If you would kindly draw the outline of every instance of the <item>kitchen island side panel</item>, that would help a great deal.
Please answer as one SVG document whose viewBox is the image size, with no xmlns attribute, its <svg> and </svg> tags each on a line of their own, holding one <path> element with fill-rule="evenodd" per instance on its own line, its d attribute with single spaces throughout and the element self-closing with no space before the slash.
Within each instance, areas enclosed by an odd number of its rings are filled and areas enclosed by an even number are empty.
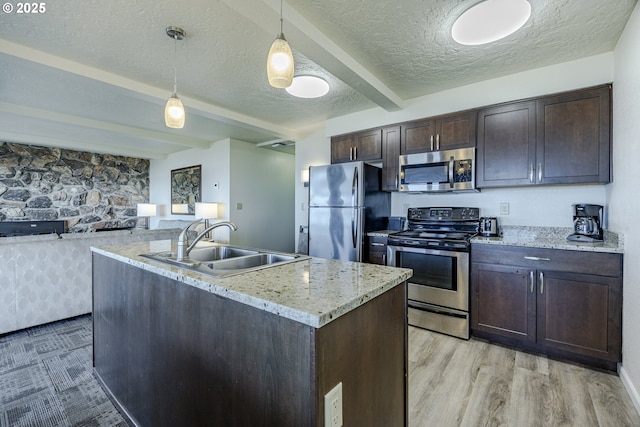
<svg viewBox="0 0 640 427">
<path fill-rule="evenodd" d="M 316 331 L 317 386 L 321 398 L 341 381 L 342 389 L 343 425 L 353 427 L 369 427 L 373 426 L 400 427 L 408 425 L 408 335 L 406 300 L 406 281 L 363 305 L 357 310 L 349 312 Z M 318 410 L 321 420 L 316 427 L 324 427 L 324 401 L 319 399 L 320 406 Z"/>
<path fill-rule="evenodd" d="M 166 426 L 187 425 L 210 426 L 230 425 L 239 426 L 315 426 L 315 387 L 311 359 L 311 327 L 195 288 L 98 254 L 93 254 L 94 307 L 94 370 L 113 399 L 135 423 L 141 426 Z"/>
</svg>

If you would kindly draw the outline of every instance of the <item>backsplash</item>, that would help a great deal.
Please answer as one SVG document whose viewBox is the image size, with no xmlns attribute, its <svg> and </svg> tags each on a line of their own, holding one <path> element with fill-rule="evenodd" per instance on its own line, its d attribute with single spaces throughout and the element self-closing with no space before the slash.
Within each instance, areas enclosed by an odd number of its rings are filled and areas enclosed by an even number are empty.
<svg viewBox="0 0 640 427">
<path fill-rule="evenodd" d="M 42 220 L 66 220 L 69 232 L 84 232 L 105 229 L 136 227 L 137 223 L 137 204 L 149 201 L 149 160 L 23 144 L 0 142 L 0 221 Z"/>
</svg>

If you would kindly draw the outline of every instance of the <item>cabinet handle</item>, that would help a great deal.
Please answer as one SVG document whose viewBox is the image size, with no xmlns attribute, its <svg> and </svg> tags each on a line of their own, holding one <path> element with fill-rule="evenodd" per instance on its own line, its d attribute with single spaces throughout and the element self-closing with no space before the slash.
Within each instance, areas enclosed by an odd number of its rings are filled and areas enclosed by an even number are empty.
<svg viewBox="0 0 640 427">
<path fill-rule="evenodd" d="M 440 150 L 440 136 L 438 133 L 436 136 L 436 150 Z"/>
<path fill-rule="evenodd" d="M 542 257 L 528 256 L 524 256 L 524 259 L 538 261 L 550 261 L 550 258 Z"/>
<path fill-rule="evenodd" d="M 544 288 L 544 273 L 542 272 L 539 273 L 540 285 L 540 293 L 543 294 Z"/>
<path fill-rule="evenodd" d="M 384 254 L 382 255 L 383 265 L 387 265 L 387 259 L 386 254 Z"/>
<path fill-rule="evenodd" d="M 372 242 L 371 245 L 374 246 L 385 246 L 385 244 L 384 243 L 380 243 Z"/>
<path fill-rule="evenodd" d="M 535 282 L 534 275 L 534 270 L 530 271 L 530 293 L 533 293 L 534 291 L 534 280 Z"/>
<path fill-rule="evenodd" d="M 542 181 L 542 163 L 539 163 L 538 166 L 538 182 L 541 183 Z"/>
<path fill-rule="evenodd" d="M 533 163 L 530 163 L 529 177 L 530 183 L 533 183 L 534 181 L 534 168 Z"/>
<path fill-rule="evenodd" d="M 399 182 L 399 177 L 397 173 L 395 176 L 395 187 L 397 190 Z"/>
<path fill-rule="evenodd" d="M 434 137 L 432 134 L 430 137 L 430 148 L 432 152 L 434 149 Z"/>
<path fill-rule="evenodd" d="M 349 160 L 353 160 L 353 147 L 350 147 L 350 149 Z"/>
<path fill-rule="evenodd" d="M 354 152 L 354 156 L 353 160 L 357 160 L 357 146 L 353 148 Z"/>
</svg>

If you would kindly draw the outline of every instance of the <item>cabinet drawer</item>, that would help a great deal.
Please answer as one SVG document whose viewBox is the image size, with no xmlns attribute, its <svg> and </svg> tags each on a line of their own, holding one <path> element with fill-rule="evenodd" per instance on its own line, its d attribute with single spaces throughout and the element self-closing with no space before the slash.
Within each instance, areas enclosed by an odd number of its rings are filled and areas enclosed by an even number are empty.
<svg viewBox="0 0 640 427">
<path fill-rule="evenodd" d="M 472 262 L 505 265 L 520 266 L 532 269 L 539 269 L 552 270 L 601 276 L 622 277 L 622 254 L 577 251 L 526 247 L 477 244 L 472 244 L 471 257 Z"/>
</svg>

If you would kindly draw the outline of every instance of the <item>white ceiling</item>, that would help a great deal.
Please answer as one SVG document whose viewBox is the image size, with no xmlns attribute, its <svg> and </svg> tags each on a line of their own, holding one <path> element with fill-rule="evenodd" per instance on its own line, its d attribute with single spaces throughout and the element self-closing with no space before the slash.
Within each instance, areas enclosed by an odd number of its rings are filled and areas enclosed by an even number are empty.
<svg viewBox="0 0 640 427">
<path fill-rule="evenodd" d="M 173 152 L 195 147 L 207 147 L 214 141 L 231 137 L 270 147 L 273 140 L 296 141 L 324 124 L 326 119 L 379 106 L 389 111 L 400 110 L 408 99 L 471 83 L 613 50 L 637 0 L 530 0 L 533 16 L 518 33 L 486 46 L 461 46 L 452 41 L 449 31 L 455 19 L 478 0 L 287 0 L 284 4 L 284 33 L 294 52 L 297 73 L 323 76 L 332 86 L 328 95 L 318 100 L 298 99 L 268 85 L 266 74 L 266 54 L 279 29 L 279 0 L 194 0 L 187 2 L 160 0 L 62 0 L 47 3 L 44 14 L 0 13 L 0 141 L 11 141 L 149 158 L 162 158 Z M 174 58 L 178 59 L 178 92 L 188 113 L 183 130 L 167 129 L 163 121 L 164 104 L 172 91 Z M 174 57 L 174 41 L 165 34 L 166 26 L 180 26 L 188 33 Z"/>
</svg>

